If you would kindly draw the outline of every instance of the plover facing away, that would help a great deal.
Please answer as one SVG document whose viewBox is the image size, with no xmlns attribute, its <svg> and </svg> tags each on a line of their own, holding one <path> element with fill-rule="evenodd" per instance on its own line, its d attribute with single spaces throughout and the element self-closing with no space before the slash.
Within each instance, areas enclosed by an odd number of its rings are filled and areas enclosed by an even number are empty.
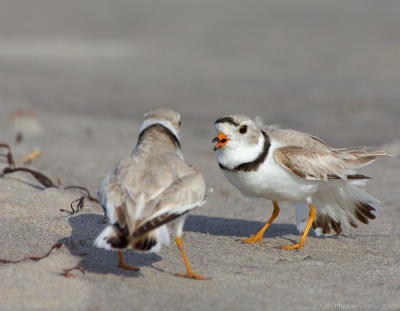
<svg viewBox="0 0 400 311">
<path fill-rule="evenodd" d="M 356 186 L 364 185 L 369 177 L 357 173 L 356 170 L 372 162 L 379 157 L 387 156 L 384 151 L 369 152 L 365 147 L 336 149 L 314 136 L 294 130 L 286 130 L 273 126 L 266 126 L 259 116 L 254 121 L 245 115 L 230 115 L 216 120 L 214 125 L 218 133 L 214 140 L 218 163 L 228 180 L 245 195 L 264 198 L 272 201 L 274 209 L 272 215 L 263 228 L 255 235 L 242 241 L 250 243 L 261 242 L 264 233 L 268 227 L 279 214 L 279 201 L 286 201 L 296 203 L 296 216 L 297 228 L 303 233 L 299 243 L 281 248 L 286 249 L 301 249 L 312 225 L 317 234 L 329 234 L 332 228 L 338 235 L 350 226 L 357 227 L 357 221 L 367 224 L 370 219 L 374 219 L 379 206 L 379 201 Z"/>
<path fill-rule="evenodd" d="M 139 270 L 136 266 L 127 265 L 123 260 L 122 251 L 128 249 L 145 252 L 158 252 L 162 245 L 169 245 L 170 239 L 167 224 L 175 230 L 177 245 L 181 253 L 187 269 L 187 274 L 175 274 L 178 276 L 204 280 L 206 278 L 194 272 L 190 266 L 183 248 L 182 231 L 186 214 L 191 210 L 205 203 L 206 186 L 202 175 L 197 168 L 184 162 L 179 137 L 181 120 L 179 113 L 166 109 L 157 109 L 146 114 L 141 127 L 137 144 L 131 155 L 117 164 L 102 181 L 98 195 L 99 200 L 105 211 L 110 223 L 100 234 L 93 243 L 96 247 L 118 251 L 120 267 L 131 270 Z"/>
</svg>

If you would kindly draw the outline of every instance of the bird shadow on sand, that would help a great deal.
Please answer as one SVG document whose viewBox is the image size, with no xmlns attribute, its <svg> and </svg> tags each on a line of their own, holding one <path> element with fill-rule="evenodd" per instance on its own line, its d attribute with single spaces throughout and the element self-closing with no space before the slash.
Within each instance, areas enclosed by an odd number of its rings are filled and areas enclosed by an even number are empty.
<svg viewBox="0 0 400 311">
<path fill-rule="evenodd" d="M 132 277 L 140 277 L 141 273 L 120 268 L 118 258 L 117 252 L 94 248 L 93 243 L 95 239 L 106 226 L 103 222 L 103 216 L 94 214 L 81 214 L 76 216 L 71 216 L 68 220 L 72 229 L 71 235 L 60 240 L 59 242 L 63 242 L 73 256 L 77 256 L 82 258 L 78 265 L 80 267 L 87 271 L 97 273 L 104 274 L 113 273 L 111 274 L 122 275 Z M 124 257 L 125 263 L 139 267 L 148 266 L 158 270 L 153 264 L 161 260 L 162 257 L 153 253 L 147 253 L 147 254 L 135 252 L 128 250 L 123 253 Z"/>
<path fill-rule="evenodd" d="M 257 233 L 265 224 L 261 222 L 239 219 L 215 217 L 199 215 L 189 215 L 186 219 L 184 229 L 183 231 L 204 233 L 219 236 L 248 237 Z M 272 238 L 277 237 L 281 237 L 285 235 L 297 235 L 299 234 L 295 225 L 293 224 L 279 224 L 272 223 L 265 233 L 264 237 Z"/>
<path fill-rule="evenodd" d="M 86 271 L 103 274 L 109 274 L 122 275 L 132 277 L 138 277 L 143 275 L 139 272 L 130 271 L 120 268 L 118 258 L 117 252 L 94 248 L 93 243 L 95 239 L 106 226 L 103 222 L 103 216 L 96 214 L 80 214 L 70 216 L 68 220 L 72 229 L 71 235 L 60 240 L 57 242 L 63 242 L 73 256 L 82 257 L 77 266 L 82 268 Z M 185 222 L 184 231 L 203 233 L 219 236 L 248 237 L 255 234 L 263 227 L 265 223 L 240 219 L 235 219 L 196 215 L 189 215 Z M 163 260 L 161 256 L 151 253 L 144 254 L 128 250 L 124 252 L 124 259 L 127 264 L 131 264 L 140 267 L 148 266 L 161 272 L 166 272 L 153 266 L 154 263 Z M 267 238 L 282 237 L 286 235 L 298 235 L 298 232 L 294 224 L 274 224 L 273 222 L 263 236 Z"/>
</svg>

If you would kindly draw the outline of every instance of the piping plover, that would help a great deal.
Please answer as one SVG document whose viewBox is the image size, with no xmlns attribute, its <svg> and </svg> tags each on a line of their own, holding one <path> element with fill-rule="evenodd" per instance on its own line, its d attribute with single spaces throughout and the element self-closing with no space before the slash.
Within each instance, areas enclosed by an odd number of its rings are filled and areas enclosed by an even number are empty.
<svg viewBox="0 0 400 311">
<path fill-rule="evenodd" d="M 206 186 L 202 175 L 197 168 L 184 162 L 179 140 L 180 126 L 180 115 L 176 112 L 166 109 L 158 109 L 145 114 L 136 146 L 131 155 L 117 164 L 102 181 L 98 194 L 99 199 L 111 223 L 99 234 L 94 243 L 96 247 L 118 251 L 120 267 L 138 271 L 137 267 L 125 264 L 122 255 L 122 250 L 131 249 L 144 252 L 158 252 L 162 245 L 169 245 L 169 235 L 167 224 L 172 226 L 176 233 L 176 242 L 181 253 L 187 269 L 187 274 L 175 274 L 178 276 L 199 279 L 208 279 L 199 275 L 192 270 L 185 254 L 181 237 L 186 213 L 195 208 L 205 203 Z"/>
<path fill-rule="evenodd" d="M 312 225 L 317 234 L 329 234 L 332 228 L 338 235 L 350 226 L 357 227 L 357 220 L 362 223 L 367 224 L 370 219 L 374 219 L 379 206 L 379 201 L 357 187 L 365 184 L 369 177 L 356 173 L 356 169 L 373 162 L 376 158 L 386 156 L 384 151 L 369 152 L 364 148 L 335 149 L 316 137 L 299 131 L 279 129 L 278 127 L 265 125 L 259 116 L 254 121 L 245 115 L 231 115 L 217 119 L 214 125 L 219 134 L 214 139 L 218 163 L 228 180 L 241 191 L 244 195 L 264 198 L 272 201 L 274 208 L 272 215 L 264 227 L 255 235 L 242 241 L 250 243 L 261 242 L 264 232 L 278 215 L 280 211 L 278 201 L 287 201 L 296 203 L 296 212 L 297 228 L 303 233 L 299 243 L 281 248 L 286 249 L 301 249 Z"/>
</svg>

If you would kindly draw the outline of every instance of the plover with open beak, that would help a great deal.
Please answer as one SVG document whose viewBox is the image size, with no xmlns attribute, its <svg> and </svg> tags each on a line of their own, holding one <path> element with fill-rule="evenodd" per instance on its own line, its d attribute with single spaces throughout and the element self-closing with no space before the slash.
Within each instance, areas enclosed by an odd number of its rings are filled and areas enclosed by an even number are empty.
<svg viewBox="0 0 400 311">
<path fill-rule="evenodd" d="M 162 245 L 168 245 L 170 238 L 167 224 L 175 230 L 177 244 L 187 269 L 186 274 L 175 274 L 178 276 L 202 280 L 207 279 L 193 271 L 186 257 L 182 240 L 182 232 L 186 214 L 195 208 L 205 203 L 206 186 L 202 175 L 196 167 L 185 163 L 182 155 L 179 137 L 181 121 L 179 113 L 166 109 L 157 109 L 146 114 L 140 130 L 137 144 L 131 155 L 117 164 L 104 179 L 99 189 L 98 198 L 105 211 L 110 223 L 100 234 L 93 243 L 96 247 L 118 251 L 120 266 L 125 269 L 138 270 L 136 266 L 127 265 L 124 261 L 122 255 L 123 250 L 131 249 L 144 252 L 158 252 Z"/>
<path fill-rule="evenodd" d="M 357 173 L 356 170 L 372 162 L 379 157 L 383 157 L 387 154 L 382 151 L 369 152 L 365 147 L 334 149 L 317 137 L 294 130 L 286 130 L 273 126 L 266 126 L 259 116 L 254 121 L 245 115 L 230 115 L 216 120 L 214 125 L 218 133 L 213 141 L 218 163 L 228 180 L 245 195 L 264 198 L 272 201 L 274 209 L 272 215 L 263 228 L 255 235 L 242 241 L 250 243 L 261 242 L 264 233 L 268 227 L 279 214 L 279 201 L 286 201 L 296 203 L 296 214 L 297 228 L 303 233 L 298 244 L 281 247 L 285 249 L 298 249 L 302 248 L 311 227 L 315 229 L 317 235 L 330 233 L 332 228 L 338 235 L 351 226 L 356 228 L 358 222 L 367 224 L 370 219 L 374 219 L 379 206 L 379 201 L 356 186 L 364 185 L 369 177 Z"/>
</svg>

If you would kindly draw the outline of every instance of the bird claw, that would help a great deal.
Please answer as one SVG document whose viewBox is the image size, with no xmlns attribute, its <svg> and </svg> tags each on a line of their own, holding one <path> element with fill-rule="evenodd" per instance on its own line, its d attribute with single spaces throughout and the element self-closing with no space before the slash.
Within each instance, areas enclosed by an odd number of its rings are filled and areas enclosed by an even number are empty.
<svg viewBox="0 0 400 311">
<path fill-rule="evenodd" d="M 118 265 L 123 269 L 133 271 L 140 271 L 140 269 L 138 267 L 129 265 Z"/>
<path fill-rule="evenodd" d="M 297 244 L 287 246 L 283 246 L 280 248 L 286 250 L 301 249 L 302 247 L 298 242 Z"/>
<path fill-rule="evenodd" d="M 175 276 L 185 278 L 200 280 L 210 280 L 210 278 L 206 277 L 204 277 L 194 272 L 187 272 L 186 274 L 178 273 L 175 274 Z"/>
<path fill-rule="evenodd" d="M 133 265 L 124 264 L 120 264 L 120 267 L 126 270 L 135 271 L 137 272 L 141 270 L 137 267 Z"/>
<path fill-rule="evenodd" d="M 251 244 L 253 243 L 260 242 L 261 244 L 262 240 L 262 236 L 255 235 L 251 237 L 246 239 L 240 239 L 241 242 L 242 240 L 242 242 Z"/>
</svg>

